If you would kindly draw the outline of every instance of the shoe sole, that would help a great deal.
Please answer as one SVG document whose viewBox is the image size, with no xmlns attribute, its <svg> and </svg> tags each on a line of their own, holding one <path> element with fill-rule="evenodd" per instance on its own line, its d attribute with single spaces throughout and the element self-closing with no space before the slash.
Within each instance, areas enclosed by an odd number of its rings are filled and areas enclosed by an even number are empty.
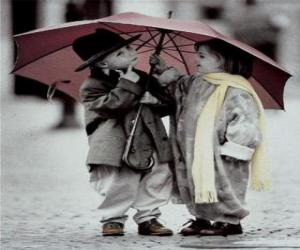
<svg viewBox="0 0 300 250">
<path fill-rule="evenodd" d="M 230 235 L 236 235 L 243 234 L 243 232 L 238 232 L 236 233 L 221 234 L 204 234 L 200 233 L 197 235 L 202 236 L 209 236 L 207 237 L 212 236 L 221 236 L 226 237 Z"/>
<path fill-rule="evenodd" d="M 178 233 L 179 235 L 186 236 L 193 236 L 200 235 L 200 233 Z"/>
<path fill-rule="evenodd" d="M 124 236 L 124 233 L 102 233 L 102 236 Z"/>
<path fill-rule="evenodd" d="M 171 236 L 174 234 L 172 233 L 163 233 L 165 234 L 157 233 L 158 234 L 153 233 L 149 234 L 145 233 L 139 233 L 139 235 L 150 236 Z"/>
</svg>

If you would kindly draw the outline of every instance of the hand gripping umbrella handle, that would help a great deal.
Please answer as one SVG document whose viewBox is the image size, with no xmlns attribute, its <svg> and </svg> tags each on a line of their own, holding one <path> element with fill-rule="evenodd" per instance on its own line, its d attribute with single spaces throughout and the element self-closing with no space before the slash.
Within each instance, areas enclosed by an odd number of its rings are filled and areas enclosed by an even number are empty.
<svg viewBox="0 0 300 250">
<path fill-rule="evenodd" d="M 141 113 L 143 105 L 144 104 L 140 104 L 134 123 L 129 136 L 126 142 L 126 144 L 122 159 L 128 166 L 132 168 L 137 169 L 137 167 L 132 164 L 131 163 L 129 159 L 129 155 L 132 150 L 132 145 L 137 125 L 140 118 Z M 158 56 L 163 48 L 163 43 L 165 36 L 168 31 L 169 30 L 160 29 L 161 35 L 159 41 L 157 45 L 154 53 Z M 150 81 L 150 77 L 151 78 L 154 72 L 154 65 L 151 65 L 148 76 L 147 81 L 145 85 L 145 89 L 147 92 Z M 151 169 L 154 164 L 154 159 L 152 155 L 147 166 L 139 170 L 147 170 Z M 168 17 L 170 18 L 172 14 L 171 10 L 170 12 L 169 10 Z"/>
<path fill-rule="evenodd" d="M 127 166 L 136 170 L 141 170 L 145 171 L 148 170 L 152 168 L 154 164 L 154 160 L 153 156 L 151 156 L 149 162 L 146 166 L 142 168 L 138 168 L 130 162 L 129 157 L 130 153 L 134 153 L 132 145 L 136 129 L 140 116 L 142 108 L 142 103 L 139 107 L 136 117 L 134 121 L 133 126 L 130 133 L 128 138 L 126 142 L 125 149 L 122 158 L 123 162 L 125 162 Z"/>
</svg>

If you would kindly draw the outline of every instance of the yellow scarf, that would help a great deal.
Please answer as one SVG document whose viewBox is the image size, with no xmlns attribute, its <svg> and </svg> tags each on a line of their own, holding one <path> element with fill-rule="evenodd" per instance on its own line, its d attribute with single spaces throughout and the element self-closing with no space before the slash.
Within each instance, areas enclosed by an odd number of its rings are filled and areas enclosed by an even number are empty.
<svg viewBox="0 0 300 250">
<path fill-rule="evenodd" d="M 227 88 L 230 87 L 241 89 L 250 93 L 256 102 L 259 109 L 259 127 L 261 131 L 263 139 L 261 143 L 257 146 L 254 154 L 252 158 L 250 176 L 250 186 L 253 190 L 260 191 L 268 189 L 271 182 L 269 166 L 264 157 L 265 145 L 265 123 L 264 110 L 261 102 L 255 91 L 252 87 L 248 80 L 241 76 L 237 75 L 233 75 L 226 73 L 211 73 L 203 76 L 203 79 L 217 86 L 214 92 L 210 96 L 197 120 L 194 149 L 194 157 L 192 167 L 192 175 L 195 188 L 195 203 L 212 203 L 218 201 L 215 183 L 214 154 L 214 124 L 223 104 Z"/>
</svg>

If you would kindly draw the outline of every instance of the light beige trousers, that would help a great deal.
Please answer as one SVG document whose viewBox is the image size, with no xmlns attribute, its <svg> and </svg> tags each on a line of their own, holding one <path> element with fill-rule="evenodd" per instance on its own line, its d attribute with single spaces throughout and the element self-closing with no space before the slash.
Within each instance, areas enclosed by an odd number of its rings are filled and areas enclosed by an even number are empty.
<svg viewBox="0 0 300 250">
<path fill-rule="evenodd" d="M 116 222 L 125 223 L 128 217 L 126 214 L 129 209 L 132 208 L 136 209 L 137 211 L 133 218 L 137 224 L 154 218 L 158 218 L 161 214 L 159 207 L 167 204 L 170 198 L 172 186 L 172 176 L 168 164 L 158 164 L 157 155 L 154 154 L 155 163 L 152 169 L 152 171 L 144 175 L 140 173 L 136 172 L 125 166 L 120 168 L 102 165 L 97 166 L 90 174 L 90 181 L 91 185 L 100 196 L 100 203 L 99 207 L 102 223 L 111 222 Z"/>
</svg>

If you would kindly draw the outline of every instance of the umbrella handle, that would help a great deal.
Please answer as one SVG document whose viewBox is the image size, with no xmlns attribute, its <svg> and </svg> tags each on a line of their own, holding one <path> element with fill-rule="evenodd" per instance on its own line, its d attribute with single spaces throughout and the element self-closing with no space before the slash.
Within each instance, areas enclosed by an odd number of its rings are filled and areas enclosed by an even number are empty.
<svg viewBox="0 0 300 250">
<path fill-rule="evenodd" d="M 141 169 L 136 168 L 134 165 L 132 165 L 129 159 L 130 152 L 132 151 L 132 145 L 136 128 L 139 120 L 143 104 L 142 103 L 139 107 L 134 123 L 129 135 L 128 139 L 127 139 L 124 152 L 122 156 L 122 160 L 127 164 L 127 166 L 135 170 L 141 170 L 145 171 L 148 170 L 152 168 L 155 162 L 153 156 L 151 156 L 149 162 L 146 167 L 145 167 Z"/>
</svg>

